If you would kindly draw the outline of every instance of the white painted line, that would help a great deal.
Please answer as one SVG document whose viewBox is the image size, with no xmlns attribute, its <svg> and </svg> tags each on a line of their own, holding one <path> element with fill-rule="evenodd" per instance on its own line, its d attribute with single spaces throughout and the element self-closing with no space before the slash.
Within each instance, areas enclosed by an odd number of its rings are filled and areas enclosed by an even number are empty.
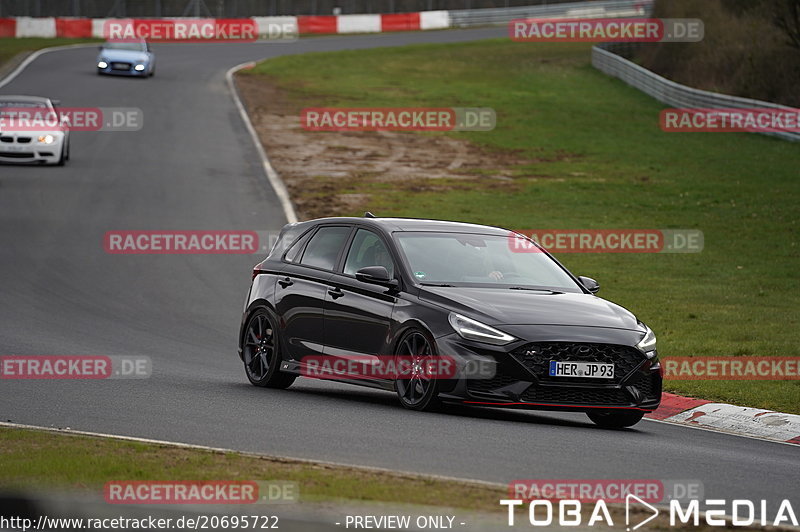
<svg viewBox="0 0 800 532">
<path fill-rule="evenodd" d="M 262 166 L 268 179 L 270 184 L 279 200 L 288 223 L 296 223 L 298 219 L 287 190 L 284 184 L 271 164 L 243 104 L 236 88 L 233 76 L 236 72 L 245 68 L 254 66 L 255 62 L 246 62 L 233 67 L 226 72 L 226 78 L 232 97 L 241 117 L 262 161 Z"/>
<path fill-rule="evenodd" d="M 484 487 L 507 490 L 507 484 L 439 475 L 423 474 L 415 472 L 329 461 L 325 461 L 249 452 L 226 448 L 220 448 L 200 445 L 111 434 L 41 426 L 4 422 L 0 422 L 0 427 L 41 431 L 55 433 L 85 436 L 127 441 L 219 453 L 235 453 L 243 456 L 254 457 L 278 461 L 327 466 L 331 467 L 355 469 L 368 472 L 392 474 L 411 478 L 459 482 Z"/>
</svg>

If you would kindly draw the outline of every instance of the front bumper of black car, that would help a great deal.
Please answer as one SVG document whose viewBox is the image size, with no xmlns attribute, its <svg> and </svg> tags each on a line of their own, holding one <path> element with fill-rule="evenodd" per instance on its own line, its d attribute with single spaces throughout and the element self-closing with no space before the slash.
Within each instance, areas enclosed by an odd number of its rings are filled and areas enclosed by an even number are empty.
<svg viewBox="0 0 800 532">
<path fill-rule="evenodd" d="M 590 411 L 596 409 L 633 409 L 651 412 L 659 406 L 662 388 L 662 372 L 657 358 L 648 358 L 633 346 L 636 336 L 625 335 L 616 330 L 609 335 L 594 330 L 569 338 L 562 334 L 547 334 L 535 341 L 519 341 L 502 347 L 492 346 L 464 340 L 455 333 L 436 339 L 438 354 L 452 356 L 462 369 L 456 377 L 439 383 L 440 397 L 444 400 L 476 405 L 569 411 Z M 611 363 L 615 366 L 614 379 L 603 379 L 572 377 L 551 377 L 547 371 L 551 360 Z"/>
</svg>

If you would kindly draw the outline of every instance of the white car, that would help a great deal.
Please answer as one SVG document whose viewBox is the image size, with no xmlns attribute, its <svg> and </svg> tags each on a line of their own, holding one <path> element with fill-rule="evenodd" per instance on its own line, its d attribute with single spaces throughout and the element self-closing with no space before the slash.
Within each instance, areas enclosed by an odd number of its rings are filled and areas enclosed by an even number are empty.
<svg viewBox="0 0 800 532">
<path fill-rule="evenodd" d="M 69 159 L 69 132 L 68 121 L 58 110 L 55 105 L 57 103 L 48 98 L 31 96 L 0 96 L 0 162 L 25 163 L 34 163 L 62 165 Z"/>
</svg>

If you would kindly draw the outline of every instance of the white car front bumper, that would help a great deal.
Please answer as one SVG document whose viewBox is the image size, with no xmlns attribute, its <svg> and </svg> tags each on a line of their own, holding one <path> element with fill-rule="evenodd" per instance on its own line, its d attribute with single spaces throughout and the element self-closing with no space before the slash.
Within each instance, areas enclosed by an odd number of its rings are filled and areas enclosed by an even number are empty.
<svg viewBox="0 0 800 532">
<path fill-rule="evenodd" d="M 66 134 L 62 132 L 43 132 L 26 131 L 22 132 L 0 132 L 0 162 L 57 164 L 61 158 L 62 151 L 65 147 Z M 49 136 L 53 136 L 53 142 L 48 144 L 39 141 L 39 137 Z"/>
</svg>

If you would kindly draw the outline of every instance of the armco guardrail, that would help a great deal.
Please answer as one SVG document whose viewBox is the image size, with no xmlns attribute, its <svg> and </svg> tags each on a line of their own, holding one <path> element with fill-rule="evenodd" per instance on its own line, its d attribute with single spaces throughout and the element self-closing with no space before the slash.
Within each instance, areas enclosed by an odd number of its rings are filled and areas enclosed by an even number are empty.
<svg viewBox="0 0 800 532">
<path fill-rule="evenodd" d="M 725 108 L 748 109 L 772 109 L 792 111 L 792 108 L 769 102 L 721 94 L 689 87 L 667 79 L 613 52 L 615 44 L 595 45 L 592 50 L 592 65 L 599 70 L 611 76 L 616 77 L 663 103 L 676 108 Z M 763 132 L 763 134 L 794 141 L 800 141 L 800 133 L 792 132 Z"/>
<path fill-rule="evenodd" d="M 466 10 L 453 10 L 449 11 L 451 27 L 464 27 L 473 26 L 496 25 L 507 23 L 514 19 L 527 18 L 571 18 L 580 19 L 646 16 L 652 8 L 652 0 L 607 0 L 603 1 L 589 1 L 543 5 L 503 8 L 476 9 Z"/>
</svg>

